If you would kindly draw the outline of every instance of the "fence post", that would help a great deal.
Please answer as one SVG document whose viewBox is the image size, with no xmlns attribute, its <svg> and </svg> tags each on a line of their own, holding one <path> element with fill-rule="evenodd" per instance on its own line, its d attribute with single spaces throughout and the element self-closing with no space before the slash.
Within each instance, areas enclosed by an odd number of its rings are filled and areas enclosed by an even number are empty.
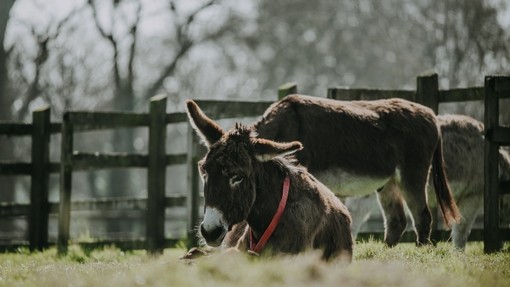
<svg viewBox="0 0 510 287">
<path fill-rule="evenodd" d="M 198 162 L 198 151 L 200 147 L 193 129 L 189 124 L 187 135 L 187 175 L 188 199 L 187 203 L 188 217 L 187 221 L 188 225 L 187 228 L 188 248 L 198 245 L 198 239 L 196 235 L 196 228 L 199 224 L 199 192 L 200 194 L 199 185 L 199 176 L 197 164 Z"/>
<path fill-rule="evenodd" d="M 428 74 L 424 74 L 417 77 L 417 88 L 415 101 L 432 109 L 436 115 L 437 113 L 438 115 L 439 98 L 438 81 L 438 77 L 437 73 L 432 73 Z"/>
<path fill-rule="evenodd" d="M 484 253 L 490 253 L 495 252 L 501 249 L 502 244 L 499 238 L 499 168 L 498 164 L 499 150 L 499 144 L 492 141 L 487 136 L 487 131 L 490 131 L 499 124 L 498 118 L 499 116 L 499 99 L 495 89 L 495 82 L 493 76 L 485 76 L 485 101 L 484 122 L 486 135 L 485 139 L 484 174 Z"/>
<path fill-rule="evenodd" d="M 282 85 L 278 88 L 278 100 L 280 100 L 284 98 L 286 96 L 292 94 L 296 94 L 297 92 L 297 83 L 293 82 L 289 82 Z"/>
<path fill-rule="evenodd" d="M 331 87 L 327 89 L 327 98 L 331 99 L 347 101 L 353 101 L 360 100 L 360 93 L 345 87 Z"/>
<path fill-rule="evenodd" d="M 31 157 L 32 161 L 31 188 L 29 218 L 29 247 L 31 251 L 36 250 L 41 250 L 48 246 L 48 228 L 49 206 L 48 198 L 49 180 L 49 153 L 50 131 L 50 110 L 48 106 L 32 112 L 33 123 L 32 128 L 32 153 Z"/>
<path fill-rule="evenodd" d="M 431 73 L 427 74 L 423 74 L 417 77 L 417 86 L 416 91 L 415 102 L 426 106 L 432 109 L 435 114 L 438 115 L 439 98 L 438 81 L 438 77 L 437 73 Z M 438 238 L 438 224 L 440 216 L 438 215 L 439 211 L 437 205 L 431 208 L 432 218 L 432 222 L 431 231 L 433 240 Z"/>
<path fill-rule="evenodd" d="M 60 182 L 59 214 L 58 219 L 58 233 L 57 248 L 59 254 L 67 254 L 68 244 L 70 236 L 70 210 L 71 200 L 72 178 L 73 138 L 73 125 L 70 119 L 70 112 L 65 112 L 62 119 L 61 136 L 61 149 Z"/>
<path fill-rule="evenodd" d="M 146 221 L 146 248 L 149 253 L 162 253 L 165 242 L 165 220 L 166 198 L 165 190 L 166 180 L 165 181 L 166 173 L 166 115 L 167 97 L 162 95 L 152 97 L 150 101 L 149 124 L 149 148 L 148 171 L 148 191 Z"/>
<path fill-rule="evenodd" d="M 327 98 L 332 99 L 337 99 L 337 90 L 338 89 L 331 87 L 327 89 Z"/>
</svg>

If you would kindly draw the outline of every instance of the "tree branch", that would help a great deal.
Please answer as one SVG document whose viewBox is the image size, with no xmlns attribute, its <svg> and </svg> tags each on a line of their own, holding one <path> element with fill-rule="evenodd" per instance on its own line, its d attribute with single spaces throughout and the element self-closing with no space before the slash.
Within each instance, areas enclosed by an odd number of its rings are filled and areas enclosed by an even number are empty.
<svg viewBox="0 0 510 287">
<path fill-rule="evenodd" d="M 157 79 L 147 90 L 144 95 L 143 99 L 148 99 L 153 96 L 156 95 L 162 86 L 166 78 L 174 72 L 177 65 L 180 60 L 188 51 L 193 45 L 192 42 L 187 42 L 184 46 L 180 46 L 179 50 L 172 61 L 168 64 L 164 70 Z"/>
<path fill-rule="evenodd" d="M 185 54 L 198 42 L 190 39 L 188 32 L 191 25 L 195 19 L 197 15 L 203 11 L 207 8 L 215 4 L 218 0 L 210 0 L 199 7 L 189 15 L 186 19 L 182 24 L 176 22 L 177 41 L 179 45 L 179 49 L 172 60 L 154 82 L 146 91 L 143 99 L 148 99 L 158 93 L 162 86 L 166 78 L 172 74 L 175 70 L 178 63 Z M 170 10 L 175 14 L 178 12 L 173 1 L 170 1 Z M 204 38 L 198 41 L 202 41 L 205 39 L 209 39 L 209 36 Z"/>
<path fill-rule="evenodd" d="M 91 8 L 92 10 L 94 21 L 95 24 L 102 37 L 112 42 L 115 42 L 113 38 L 113 37 L 112 33 L 107 33 L 104 28 L 100 25 L 99 21 L 96 7 L 93 0 L 88 0 L 87 2 Z"/>
<path fill-rule="evenodd" d="M 28 90 L 24 100 L 16 116 L 19 120 L 25 118 L 29 111 L 29 104 L 42 94 L 43 89 L 40 84 L 41 72 L 45 64 L 49 57 L 51 41 L 56 39 L 62 32 L 62 30 L 72 17 L 82 10 L 83 10 L 84 6 L 75 9 L 57 23 L 54 32 L 51 32 L 52 28 L 52 23 L 49 23 L 44 34 L 38 34 L 35 26 L 19 21 L 26 25 L 32 34 L 32 36 L 36 39 L 38 51 L 36 56 L 33 60 L 35 67 L 35 72 L 33 80 L 30 82 Z"/>
<path fill-rule="evenodd" d="M 131 27 L 130 32 L 132 38 L 132 42 L 130 47 L 130 51 L 128 63 L 128 81 L 133 84 L 134 78 L 134 61 L 136 53 L 137 45 L 137 38 L 138 26 L 140 21 L 141 15 L 141 5 L 142 4 L 138 3 L 138 7 L 136 13 L 136 19 L 134 23 Z"/>
<path fill-rule="evenodd" d="M 119 54 L 118 45 L 116 41 L 113 36 L 113 32 L 107 33 L 104 28 L 100 25 L 96 7 L 93 0 L 88 0 L 87 2 L 91 8 L 93 14 L 94 22 L 99 32 L 103 38 L 110 42 L 114 53 L 113 57 L 114 71 L 114 80 L 116 88 L 120 87 L 121 82 L 120 75 L 120 71 L 118 61 Z"/>
</svg>

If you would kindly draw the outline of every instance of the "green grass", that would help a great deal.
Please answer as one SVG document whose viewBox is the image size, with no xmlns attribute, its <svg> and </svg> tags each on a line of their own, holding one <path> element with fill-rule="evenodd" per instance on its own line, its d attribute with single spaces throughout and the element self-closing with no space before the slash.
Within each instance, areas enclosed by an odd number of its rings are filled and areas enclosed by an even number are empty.
<svg viewBox="0 0 510 287">
<path fill-rule="evenodd" d="M 356 244 L 353 262 L 349 265 L 325 263 L 318 259 L 318 254 L 310 253 L 294 256 L 267 258 L 258 258 L 235 252 L 213 255 L 189 263 L 177 259 L 186 251 L 182 249 L 167 249 L 163 255 L 155 258 L 147 255 L 144 251 L 123 252 L 115 248 L 107 248 L 99 250 L 85 251 L 76 246 L 71 247 L 67 256 L 59 257 L 54 249 L 31 254 L 23 248 L 16 253 L 0 254 L 0 286 L 197 286 L 388 286 L 510 286 L 510 258 L 509 245 L 504 246 L 506 251 L 490 255 L 484 255 L 482 243 L 469 243 L 465 252 L 459 252 L 453 249 L 450 243 L 440 243 L 435 247 L 416 247 L 412 244 L 400 244 L 393 248 L 386 248 L 382 242 L 369 241 Z"/>
</svg>

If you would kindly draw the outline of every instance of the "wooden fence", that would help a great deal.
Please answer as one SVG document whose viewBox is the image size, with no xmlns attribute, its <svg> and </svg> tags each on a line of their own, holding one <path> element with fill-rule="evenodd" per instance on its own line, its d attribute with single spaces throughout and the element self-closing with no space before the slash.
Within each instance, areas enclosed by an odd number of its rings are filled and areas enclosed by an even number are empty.
<svg viewBox="0 0 510 287">
<path fill-rule="evenodd" d="M 504 228 L 500 228 L 500 197 L 505 194 L 510 194 L 510 181 L 500 181 L 499 176 L 499 149 L 501 145 L 510 146 L 510 126 L 502 127 L 499 123 L 499 99 L 510 97 L 510 76 L 487 76 L 485 79 L 485 112 L 484 116 L 485 134 L 484 179 L 484 212 L 484 250 L 487 254 L 502 249 L 502 240 L 510 240 L 510 231 L 508 227 Z"/>
<path fill-rule="evenodd" d="M 30 249 L 41 249 L 47 245 L 48 237 L 48 216 L 55 208 L 55 204 L 48 203 L 48 195 L 49 173 L 58 173 L 60 167 L 59 163 L 49 162 L 49 145 L 50 135 L 56 133 L 60 133 L 60 124 L 50 123 L 50 112 L 49 108 L 44 108 L 33 112 L 33 124 L 19 123 L 0 123 L 0 135 L 17 136 L 31 136 L 32 140 L 32 159 L 31 163 L 19 162 L 0 162 L 0 175 L 27 175 L 31 176 L 30 204 L 8 203 L 2 203 L 0 206 L 0 216 L 13 216 L 28 215 L 28 220 L 30 228 L 28 233 Z M 4 192 L 13 192 L 11 191 L 1 191 Z"/>
<path fill-rule="evenodd" d="M 0 203 L 0 216 L 11 216 L 28 215 L 29 236 L 28 241 L 31 250 L 39 250 L 48 246 L 48 214 L 58 213 L 58 237 L 57 244 L 59 252 L 64 253 L 67 249 L 71 219 L 71 211 L 84 210 L 141 210 L 146 212 L 146 238 L 141 240 L 101 241 L 93 244 L 115 244 L 127 249 L 138 249 L 145 248 L 150 252 L 159 252 L 164 248 L 173 245 L 175 241 L 164 237 L 164 210 L 169 207 L 187 205 L 188 215 L 188 238 L 191 244 L 195 244 L 193 230 L 199 222 L 199 214 L 200 190 L 196 163 L 204 151 L 200 147 L 192 129 L 188 127 L 187 142 L 187 154 L 167 154 L 165 148 L 167 124 L 187 122 L 186 114 L 182 112 L 166 113 L 166 97 L 155 97 L 150 100 L 150 113 L 88 112 L 69 111 L 65 113 L 62 123 L 51 123 L 48 108 L 33 112 L 33 124 L 7 123 L 0 123 L 0 135 L 32 136 L 32 155 L 31 162 L 0 162 L 0 175 L 31 175 L 31 195 L 29 204 L 7 203 Z M 120 168 L 138 167 L 147 168 L 148 195 L 146 199 L 134 198 L 114 198 L 73 201 L 71 187 L 73 171 L 88 169 Z M 437 113 L 439 103 L 469 101 L 483 101 L 485 94 L 489 94 L 487 86 L 461 89 L 439 90 L 437 73 L 417 77 L 417 90 L 398 90 L 354 89 L 338 87 L 328 89 L 327 97 L 342 100 L 370 100 L 397 97 L 415 101 L 429 106 Z M 114 129 L 121 127 L 149 127 L 149 149 L 147 154 L 85 153 L 73 150 L 73 135 L 77 132 L 106 129 Z M 202 109 L 214 119 L 253 117 L 260 116 L 272 102 L 243 102 L 196 100 Z M 167 166 L 176 164 L 187 164 L 187 196 L 165 196 L 165 171 Z M 49 162 L 49 148 L 50 134 L 61 133 L 61 162 Z M 48 201 L 48 185 L 50 173 L 60 173 L 60 199 L 58 203 Z M 280 98 L 288 94 L 297 92 L 297 85 L 288 83 L 280 88 L 278 94 Z M 499 202 L 486 200 L 485 210 L 491 210 Z M 500 98 L 510 98 L 509 93 L 503 94 L 497 89 Z M 491 168 L 490 175 L 498 174 Z M 485 121 L 489 131 L 493 129 Z M 486 184 L 486 198 L 488 193 Z"/>
<path fill-rule="evenodd" d="M 102 245 L 115 244 L 126 249 L 146 249 L 150 252 L 160 252 L 163 248 L 175 244 L 176 239 L 165 239 L 164 230 L 165 208 L 188 205 L 188 222 L 189 238 L 194 239 L 192 232 L 198 221 L 198 211 L 199 197 L 196 165 L 190 163 L 197 160 L 193 153 L 173 154 L 166 154 L 166 128 L 168 124 L 187 122 L 187 117 L 184 112 L 166 113 L 167 97 L 155 97 L 150 100 L 150 113 L 98 112 L 70 111 L 64 113 L 62 123 L 50 123 L 50 109 L 46 108 L 33 112 L 33 123 L 0 123 L 0 135 L 15 136 L 30 136 L 32 140 L 32 153 L 31 162 L 12 162 L 0 161 L 0 175 L 29 175 L 31 179 L 30 204 L 10 203 L 0 203 L 0 217 L 28 216 L 28 243 L 30 250 L 40 250 L 48 246 L 48 214 L 58 214 L 58 234 L 57 245 L 60 253 L 66 253 L 70 235 L 71 211 L 94 210 L 139 210 L 146 212 L 146 239 L 105 240 L 97 241 L 90 245 Z M 109 198 L 72 201 L 72 175 L 73 171 L 139 167 L 147 169 L 148 194 L 147 198 Z M 149 127 L 149 147 L 148 154 L 101 153 L 85 153 L 73 149 L 73 138 L 75 133 L 96 130 L 121 128 L 122 127 Z M 201 107 L 216 119 L 256 116 L 261 114 L 272 102 L 238 102 L 197 100 Z M 165 196 L 165 173 L 167 165 L 188 164 L 188 179 L 189 189 L 188 196 Z M 50 134 L 61 133 L 61 162 L 49 162 L 49 154 Z M 60 202 L 48 202 L 49 178 L 51 173 L 60 173 Z M 188 138 L 193 139 L 193 133 L 189 127 Z"/>
</svg>

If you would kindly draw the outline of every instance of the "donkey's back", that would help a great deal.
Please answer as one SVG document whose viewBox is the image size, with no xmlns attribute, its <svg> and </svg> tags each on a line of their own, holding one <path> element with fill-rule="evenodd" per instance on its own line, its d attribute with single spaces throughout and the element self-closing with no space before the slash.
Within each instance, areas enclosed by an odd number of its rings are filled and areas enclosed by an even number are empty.
<svg viewBox="0 0 510 287">
<path fill-rule="evenodd" d="M 411 169 L 416 162 L 425 161 L 428 165 L 437 144 L 439 133 L 433 112 L 425 107 L 405 100 L 397 99 L 370 101 L 340 101 L 300 95 L 291 95 L 276 103 L 268 109 L 261 120 L 254 125 L 261 137 L 284 141 L 299 140 L 306 148 L 296 155 L 300 162 L 322 181 L 340 195 L 349 195 L 350 190 L 343 190 L 328 177 L 328 171 L 334 171 L 359 177 L 381 178 L 380 188 L 398 167 Z M 345 176 L 339 175 L 333 181 L 343 181 Z M 361 192 L 366 194 L 375 190 L 371 187 Z"/>
<path fill-rule="evenodd" d="M 281 165 L 281 159 L 276 159 L 266 164 L 267 172 L 263 172 L 260 181 L 269 183 L 272 179 L 263 177 L 275 177 L 275 173 L 269 166 L 278 162 L 278 169 L 282 169 L 284 173 L 289 175 L 291 184 L 287 206 L 282 216 L 280 225 L 275 231 L 268 245 L 273 252 L 280 253 L 296 254 L 311 249 L 317 249 L 322 251 L 322 258 L 328 260 L 340 259 L 348 262 L 352 260 L 353 240 L 350 232 L 351 220 L 350 214 L 344 204 L 324 185 L 310 174 L 305 168 L 295 167 L 288 163 Z M 260 204 L 257 199 L 254 205 L 254 209 L 262 209 L 270 197 L 259 194 Z M 245 233 L 245 242 L 249 242 L 249 234 Z"/>
</svg>

